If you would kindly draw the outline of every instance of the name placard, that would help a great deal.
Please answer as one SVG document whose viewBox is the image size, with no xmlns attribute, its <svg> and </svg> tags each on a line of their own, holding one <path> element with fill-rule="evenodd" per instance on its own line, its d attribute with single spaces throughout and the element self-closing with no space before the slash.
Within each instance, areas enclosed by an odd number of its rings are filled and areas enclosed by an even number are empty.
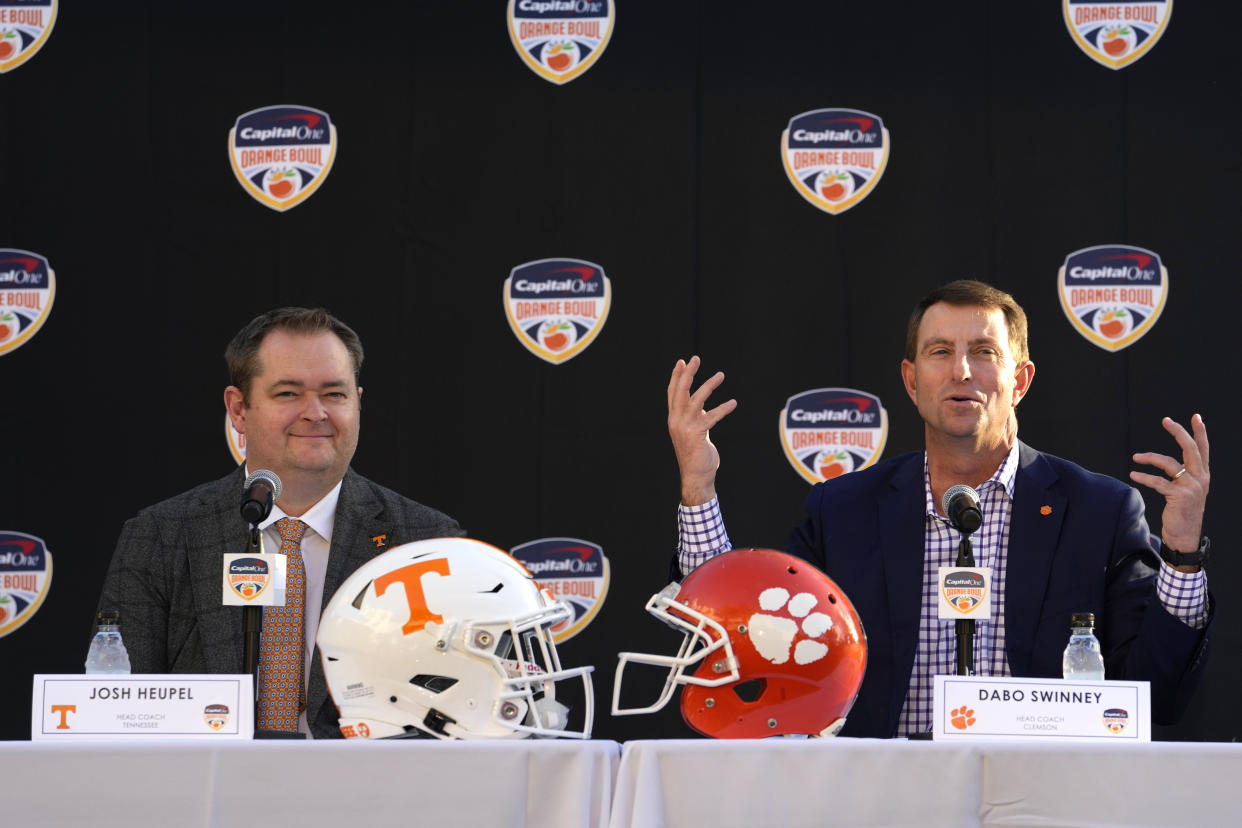
<svg viewBox="0 0 1242 828">
<path fill-rule="evenodd" d="M 176 675 L 154 674 L 114 675 L 103 674 L 73 675 L 34 675 L 31 740 L 190 739 L 252 739 L 254 727 L 253 677 L 246 675 Z"/>
<path fill-rule="evenodd" d="M 938 740 L 1030 740 L 1150 742 L 1150 685 L 1144 681 L 1072 681 L 1068 680 L 936 675 L 934 681 L 933 739 Z"/>
</svg>

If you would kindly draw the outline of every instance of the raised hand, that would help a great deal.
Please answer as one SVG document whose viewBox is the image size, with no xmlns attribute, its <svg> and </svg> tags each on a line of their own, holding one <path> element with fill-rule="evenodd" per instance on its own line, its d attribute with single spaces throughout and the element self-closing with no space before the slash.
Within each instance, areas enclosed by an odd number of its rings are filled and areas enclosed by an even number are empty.
<svg viewBox="0 0 1242 828">
<path fill-rule="evenodd" d="M 1179 552 L 1190 553 L 1196 551 L 1200 542 L 1205 505 L 1210 481 L 1208 436 L 1202 417 L 1196 413 L 1191 420 L 1192 436 L 1183 426 L 1167 417 L 1162 420 L 1163 427 L 1174 437 L 1182 451 L 1181 461 L 1170 456 L 1153 452 L 1137 453 L 1133 455 L 1134 462 L 1156 467 L 1167 476 L 1134 471 L 1130 473 L 1131 479 L 1160 493 L 1167 499 L 1161 520 L 1161 536 L 1168 547 Z"/>
<path fill-rule="evenodd" d="M 709 437 L 709 430 L 736 408 L 736 400 L 731 399 L 709 410 L 704 409 L 708 398 L 724 380 L 724 372 L 718 372 L 703 382 L 694 393 L 690 393 L 691 386 L 700 364 L 699 356 L 692 356 L 689 361 L 679 360 L 674 367 L 668 388 L 668 427 L 680 470 L 682 503 L 688 506 L 699 505 L 715 497 L 714 481 L 720 461 L 719 454 Z"/>
</svg>

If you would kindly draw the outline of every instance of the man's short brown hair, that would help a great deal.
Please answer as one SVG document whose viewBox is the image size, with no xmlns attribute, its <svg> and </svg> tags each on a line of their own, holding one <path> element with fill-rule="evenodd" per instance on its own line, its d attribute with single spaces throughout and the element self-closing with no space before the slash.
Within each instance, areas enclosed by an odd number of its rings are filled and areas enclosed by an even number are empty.
<svg viewBox="0 0 1242 828">
<path fill-rule="evenodd" d="M 282 307 L 272 310 L 255 318 L 238 332 L 226 348 L 225 355 L 231 384 L 241 390 L 244 401 L 248 396 L 251 382 L 259 369 L 258 353 L 263 340 L 273 330 L 282 330 L 293 334 L 310 335 L 328 332 L 336 335 L 344 345 L 349 355 L 353 369 L 355 386 L 358 382 L 364 357 L 361 339 L 350 327 L 323 308 Z"/>
<path fill-rule="evenodd" d="M 1017 365 L 1025 363 L 1029 358 L 1027 334 L 1028 329 L 1026 313 L 1010 294 L 979 281 L 962 279 L 952 282 L 937 288 L 922 299 L 912 312 L 908 325 L 905 358 L 911 362 L 915 361 L 917 355 L 919 326 L 926 310 L 933 305 L 942 302 L 954 306 L 977 306 L 989 310 L 1000 308 L 1004 314 L 1009 335 L 1010 347 Z"/>
</svg>

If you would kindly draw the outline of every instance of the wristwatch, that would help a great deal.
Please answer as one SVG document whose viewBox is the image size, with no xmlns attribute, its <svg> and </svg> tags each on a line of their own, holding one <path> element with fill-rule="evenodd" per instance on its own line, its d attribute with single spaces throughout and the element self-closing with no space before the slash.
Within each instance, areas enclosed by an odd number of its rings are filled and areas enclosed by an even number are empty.
<svg viewBox="0 0 1242 828">
<path fill-rule="evenodd" d="M 1162 559 L 1173 566 L 1204 566 L 1209 558 L 1210 543 L 1208 536 L 1202 535 L 1198 551 L 1190 553 L 1183 553 L 1170 549 L 1162 540 L 1159 552 Z"/>
</svg>

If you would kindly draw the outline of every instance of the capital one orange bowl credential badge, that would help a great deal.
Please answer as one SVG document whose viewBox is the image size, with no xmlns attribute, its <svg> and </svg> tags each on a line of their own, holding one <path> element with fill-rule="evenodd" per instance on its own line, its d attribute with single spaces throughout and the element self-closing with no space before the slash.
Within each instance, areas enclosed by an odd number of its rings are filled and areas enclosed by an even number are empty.
<svg viewBox="0 0 1242 828">
<path fill-rule="evenodd" d="M 285 211 L 305 201 L 320 187 L 330 171 L 337 147 L 337 132 L 326 112 L 308 107 L 281 105 L 256 109 L 239 116 L 229 134 L 230 164 L 244 190 L 259 202 L 277 211 Z"/>
<path fill-rule="evenodd" d="M 1123 245 L 1103 245 L 1082 249 L 1069 254 L 1059 272 L 1058 287 L 1062 309 L 1075 329 L 1091 342 L 1108 351 L 1117 351 L 1132 344 L 1151 330 L 1164 308 L 1168 293 L 1168 272 L 1157 253 L 1142 248 Z"/>
<path fill-rule="evenodd" d="M 1173 4 L 1172 0 L 1157 2 L 1137 2 L 1121 3 L 1114 0 L 1062 0 L 1064 18 L 1071 36 L 1082 51 L 1098 63 L 1113 69 L 1119 69 L 1136 61 L 1152 49 L 1167 27 Z"/>
<path fill-rule="evenodd" d="M 846 388 L 822 388 L 803 392 L 789 398 L 780 415 L 780 436 L 785 455 L 796 471 L 810 483 L 817 483 L 873 465 L 881 456 L 887 436 L 887 414 L 878 397 L 859 390 Z"/>
<path fill-rule="evenodd" d="M 38 610 L 47 596 L 52 578 L 52 557 L 43 540 L 28 534 L 10 531 L 0 531 L 0 637 L 4 637 L 26 623 Z"/>
<path fill-rule="evenodd" d="M 547 591 L 553 598 L 566 604 L 572 609 L 572 616 L 549 629 L 558 644 L 580 633 L 595 617 L 604 603 L 610 581 L 610 564 L 599 545 L 586 540 L 564 537 L 553 537 L 531 541 L 512 548 L 509 553 L 529 570 L 540 588 Z"/>
<path fill-rule="evenodd" d="M 57 16 L 58 0 L 0 0 L 0 73 L 7 72 L 22 65 L 36 54 L 46 42 L 50 35 Z"/>
<path fill-rule="evenodd" d="M 557 85 L 564 84 L 588 70 L 601 56 L 611 37 L 615 14 L 613 0 L 509 0 L 507 18 L 510 37 L 515 49 L 525 64 L 539 76 Z"/>
<path fill-rule="evenodd" d="M 0 355 L 12 352 L 27 342 L 40 330 L 50 313 L 55 296 L 55 275 L 45 257 L 25 250 L 0 247 Z"/>
<path fill-rule="evenodd" d="M 843 212 L 867 197 L 879 182 L 888 160 L 890 139 L 881 119 L 873 114 L 851 109 L 819 109 L 792 117 L 781 137 L 783 165 L 789 179 L 799 194 L 816 207 L 832 214 Z"/>
<path fill-rule="evenodd" d="M 579 259 L 558 258 L 532 261 L 515 267 L 504 284 L 505 311 L 511 328 L 518 339 L 530 352 L 551 363 L 561 363 L 577 355 L 593 342 L 606 321 L 611 301 L 610 282 L 599 265 Z"/>
</svg>

